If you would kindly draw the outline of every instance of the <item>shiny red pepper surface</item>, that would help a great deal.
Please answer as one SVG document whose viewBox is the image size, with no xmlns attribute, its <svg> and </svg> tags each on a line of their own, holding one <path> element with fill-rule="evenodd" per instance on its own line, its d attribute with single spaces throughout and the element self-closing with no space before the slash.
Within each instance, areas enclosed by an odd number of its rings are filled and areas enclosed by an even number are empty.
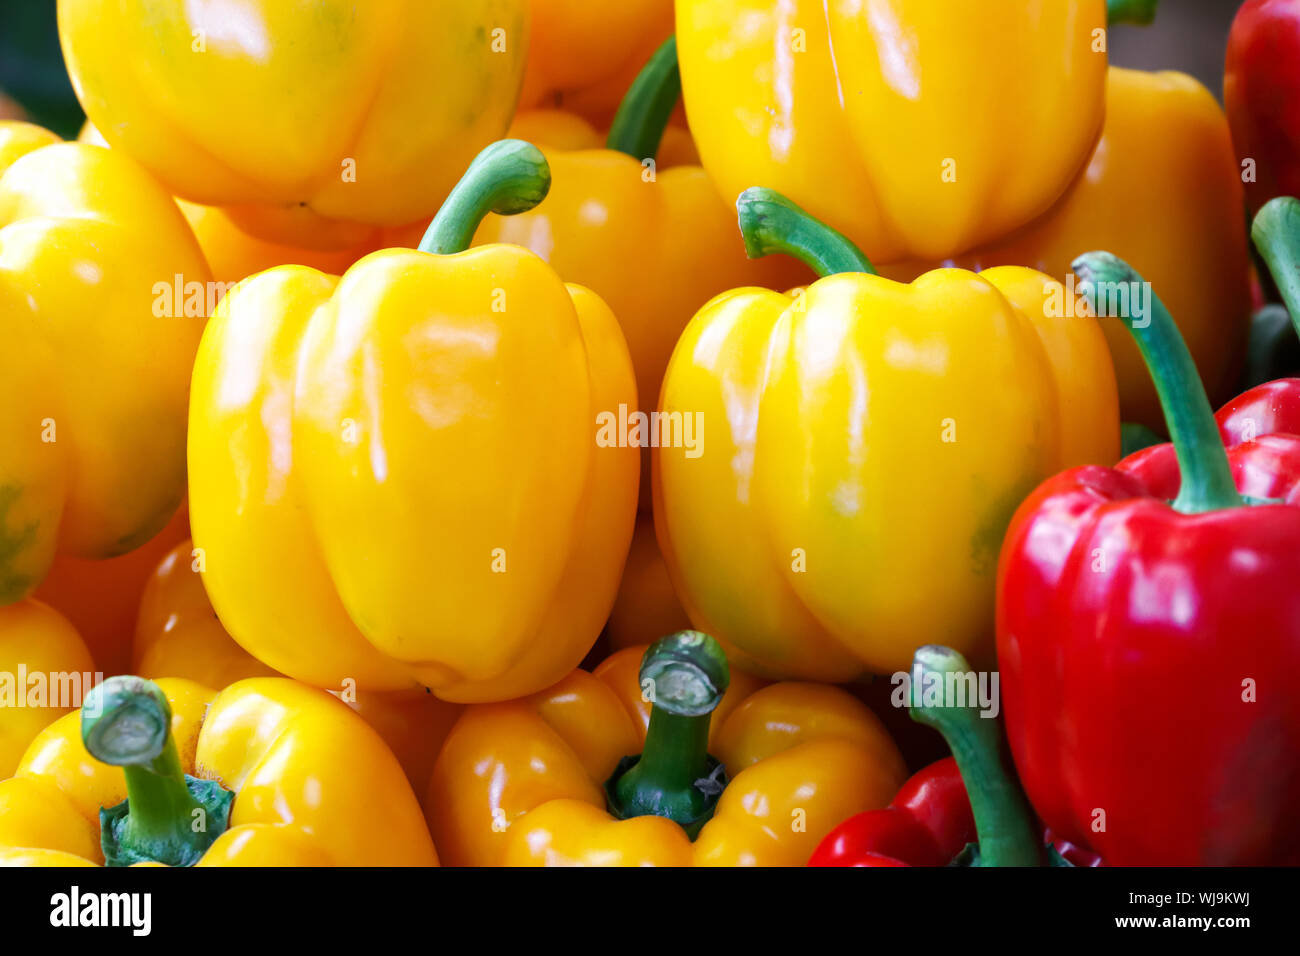
<svg viewBox="0 0 1300 956">
<path fill-rule="evenodd" d="M 808 865 L 840 867 L 945 866 L 965 847 L 976 839 L 975 821 L 955 758 L 949 757 L 930 765 L 911 777 L 887 808 L 857 814 L 836 827 L 819 845 Z"/>
<path fill-rule="evenodd" d="M 997 631 L 1004 711 L 1015 761 L 1031 803 L 1056 836 L 1099 852 L 1109 865 L 1226 865 L 1283 863 L 1295 859 L 1300 838 L 1300 699 L 1293 692 L 1300 680 L 1300 506 L 1246 501 L 1242 497 L 1296 500 L 1300 471 L 1300 436 L 1274 435 L 1224 451 L 1207 400 L 1176 331 L 1184 365 L 1166 337 L 1152 348 L 1135 332 L 1156 378 L 1175 445 L 1138 452 L 1115 469 L 1079 467 L 1048 480 L 1021 505 L 1006 535 L 1000 564 Z M 1156 298 L 1147 322 L 1152 335 L 1173 323 Z M 1084 280 L 1097 279 L 1093 253 L 1075 264 Z M 1127 266 L 1109 279 L 1142 281 Z"/>
</svg>

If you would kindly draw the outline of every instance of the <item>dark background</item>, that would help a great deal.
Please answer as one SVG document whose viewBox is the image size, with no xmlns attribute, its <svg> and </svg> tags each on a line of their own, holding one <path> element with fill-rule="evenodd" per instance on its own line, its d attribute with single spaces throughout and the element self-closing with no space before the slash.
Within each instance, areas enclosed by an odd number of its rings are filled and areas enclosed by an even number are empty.
<svg viewBox="0 0 1300 956">
<path fill-rule="evenodd" d="M 75 136 L 83 118 L 63 68 L 56 27 L 55 0 L 0 0 L 0 89 L 22 104 L 30 118 L 68 137 Z M 1221 96 L 1223 58 L 1228 29 L 1240 0 L 1162 0 L 1155 24 L 1147 28 L 1123 26 L 1115 28 L 1110 39 L 1112 63 L 1148 69 L 1176 69 L 1193 74 L 1217 96 Z M 1007 0 L 950 0 L 954 2 L 1011 2 Z"/>
</svg>

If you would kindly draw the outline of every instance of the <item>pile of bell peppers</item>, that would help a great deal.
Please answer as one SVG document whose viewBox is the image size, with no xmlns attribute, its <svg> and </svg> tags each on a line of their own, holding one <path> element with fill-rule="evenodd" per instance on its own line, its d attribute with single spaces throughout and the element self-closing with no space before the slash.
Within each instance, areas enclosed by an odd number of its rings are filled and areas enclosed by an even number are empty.
<svg viewBox="0 0 1300 956">
<path fill-rule="evenodd" d="M 75 143 L 21 119 L 0 119 L 0 803 L 0 866 L 1068 866 L 1300 864 L 1300 598 L 1300 344 L 1300 0 L 1245 0 L 1229 37 L 1222 100 L 1189 76 L 1112 66 L 1107 32 L 1117 23 L 1152 24 L 1157 0 L 863 4 L 760 0 L 467 0 L 458 4 L 246 1 L 239 9 L 157 0 L 58 0 L 58 40 L 86 122 Z"/>
</svg>

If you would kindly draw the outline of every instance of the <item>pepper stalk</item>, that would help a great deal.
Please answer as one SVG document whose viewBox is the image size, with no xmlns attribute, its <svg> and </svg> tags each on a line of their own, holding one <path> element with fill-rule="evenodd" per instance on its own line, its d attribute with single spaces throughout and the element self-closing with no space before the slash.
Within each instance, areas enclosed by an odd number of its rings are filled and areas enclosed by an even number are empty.
<svg viewBox="0 0 1300 956">
<path fill-rule="evenodd" d="M 1287 308 L 1293 326 L 1300 335 L 1300 200 L 1287 196 L 1272 199 L 1260 209 L 1252 223 L 1251 232 L 1252 241 L 1268 268 Z"/>
<path fill-rule="evenodd" d="M 926 689 L 936 684 L 946 688 L 948 674 L 966 675 L 970 669 L 966 659 L 957 651 L 936 644 L 919 647 L 914 656 L 911 683 L 910 718 L 940 731 L 951 749 L 967 791 L 978 835 L 978 866 L 993 867 L 1040 866 L 1044 855 L 1028 803 L 1013 772 L 1008 770 L 1001 754 L 1002 737 L 997 719 L 980 717 L 974 707 L 929 702 Z"/>
<path fill-rule="evenodd" d="M 748 257 L 754 260 L 775 253 L 790 255 L 805 264 L 821 277 L 850 272 L 877 274 L 870 260 L 844 235 L 818 220 L 782 194 L 764 187 L 751 187 L 742 192 L 737 201 L 738 221 Z"/>
<path fill-rule="evenodd" d="M 1132 316 L 1120 316 L 1138 346 L 1155 385 L 1180 468 L 1182 485 L 1171 506 L 1180 513 L 1195 514 L 1245 505 L 1235 485 L 1225 450 L 1207 395 L 1192 358 L 1172 316 L 1156 294 L 1150 292 L 1149 313 L 1145 322 L 1130 321 Z M 1130 303 L 1150 287 L 1132 267 L 1109 252 L 1089 252 L 1077 258 L 1071 266 L 1080 280 L 1079 293 L 1088 303 L 1094 316 L 1106 317 L 1113 289 L 1127 289 L 1126 298 Z"/>
<path fill-rule="evenodd" d="M 642 754 L 625 757 L 605 785 L 609 812 L 618 819 L 650 815 L 666 817 L 681 825 L 692 840 L 716 810 L 717 802 L 727 782 L 724 767 L 707 752 L 711 715 L 729 686 L 729 669 L 723 650 L 713 638 L 698 631 L 682 631 L 654 642 L 644 655 L 640 670 L 641 686 L 653 704 Z"/>
<path fill-rule="evenodd" d="M 227 828 L 234 795 L 215 781 L 184 775 L 171 729 L 172 711 L 160 688 L 150 680 L 133 676 L 113 676 L 88 692 L 81 708 L 82 739 L 89 753 L 103 763 L 124 767 L 128 798 L 114 807 L 100 809 L 101 845 L 107 866 L 126 866 L 142 862 L 157 862 L 172 866 L 192 866 Z"/>
<path fill-rule="evenodd" d="M 524 140 L 504 139 L 491 144 L 479 153 L 443 204 L 423 236 L 418 248 L 422 252 L 440 255 L 452 255 L 468 249 L 481 222 L 490 211 L 504 216 L 515 215 L 531 210 L 544 200 L 550 189 L 551 179 L 549 166 L 540 149 Z"/>
<path fill-rule="evenodd" d="M 606 139 L 606 148 L 626 154 L 639 162 L 656 157 L 668 123 L 681 95 L 681 81 L 675 35 L 663 43 L 635 78 L 620 104 Z"/>
</svg>

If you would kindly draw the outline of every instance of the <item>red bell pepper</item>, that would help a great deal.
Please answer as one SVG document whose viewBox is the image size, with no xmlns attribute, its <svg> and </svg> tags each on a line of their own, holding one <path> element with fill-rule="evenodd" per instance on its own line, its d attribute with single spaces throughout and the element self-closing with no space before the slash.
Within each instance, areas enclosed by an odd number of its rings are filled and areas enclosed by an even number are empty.
<svg viewBox="0 0 1300 956">
<path fill-rule="evenodd" d="M 1252 210 L 1259 210 L 1271 197 L 1300 194 L 1300 0 L 1247 0 L 1239 9 L 1229 34 L 1225 65 L 1224 98 L 1234 145 L 1240 161 L 1254 160 L 1254 181 L 1246 181 L 1247 200 Z"/>
<path fill-rule="evenodd" d="M 824 838 L 810 859 L 808 866 L 943 866 L 958 861 L 979 866 L 1034 866 L 1046 859 L 1022 791 L 1001 756 L 1002 739 L 997 720 L 979 716 L 972 707 L 945 706 L 926 699 L 923 689 L 930 678 L 970 671 L 963 655 L 942 646 L 919 647 L 914 657 L 910 714 L 915 721 L 937 728 L 956 755 L 933 763 L 910 778 L 887 808 L 858 814 L 839 825 Z M 979 838 L 979 854 L 962 852 Z M 972 781 L 970 798 L 962 777 Z"/>
<path fill-rule="evenodd" d="M 1158 297 L 1151 295 L 1145 322 L 1128 323 L 1157 385 L 1181 476 L 1175 489 L 1135 468 L 1075 468 L 1046 481 L 1019 508 L 1005 537 L 999 570 L 996 634 L 1007 728 L 1017 767 L 1033 807 L 1058 837 L 1096 851 L 1111 865 L 1218 865 L 1279 863 L 1294 860 L 1300 840 L 1300 700 L 1292 692 L 1300 678 L 1300 507 L 1257 498 L 1294 498 L 1300 470 L 1300 437 L 1279 434 L 1225 451 L 1203 387 L 1176 326 Z M 1075 261 L 1081 292 L 1098 316 L 1119 284 L 1149 289 L 1129 266 L 1107 253 L 1089 253 Z"/>
</svg>

